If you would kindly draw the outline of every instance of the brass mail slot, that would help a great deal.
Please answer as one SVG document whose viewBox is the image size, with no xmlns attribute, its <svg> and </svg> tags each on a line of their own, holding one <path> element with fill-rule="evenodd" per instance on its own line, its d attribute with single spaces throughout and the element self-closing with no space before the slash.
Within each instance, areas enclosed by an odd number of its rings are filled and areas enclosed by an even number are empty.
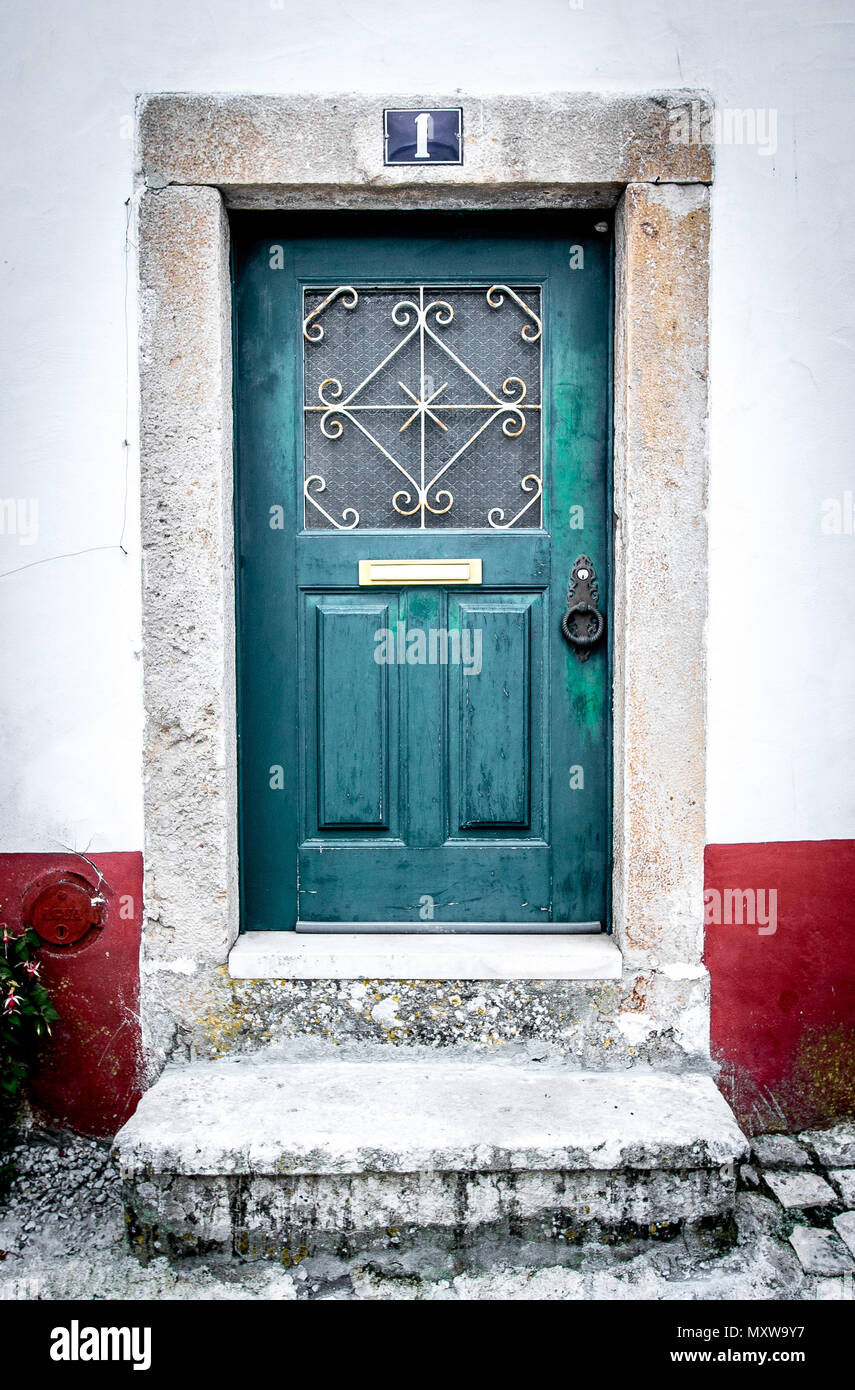
<svg viewBox="0 0 855 1390">
<path fill-rule="evenodd" d="M 482 583 L 482 560 L 478 558 L 464 559 L 410 560 L 393 559 L 359 560 L 359 586 L 375 585 L 427 584 L 473 585 Z"/>
</svg>

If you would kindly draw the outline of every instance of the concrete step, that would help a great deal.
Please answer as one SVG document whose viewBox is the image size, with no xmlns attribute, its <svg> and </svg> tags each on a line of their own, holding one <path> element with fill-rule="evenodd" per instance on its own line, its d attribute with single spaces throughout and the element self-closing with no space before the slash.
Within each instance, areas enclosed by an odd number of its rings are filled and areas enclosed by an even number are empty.
<svg viewBox="0 0 855 1390">
<path fill-rule="evenodd" d="M 564 1242 L 671 1235 L 685 1227 L 717 1229 L 731 1225 L 735 1194 L 734 1161 L 747 1155 L 748 1145 L 710 1076 L 638 1071 L 585 1073 L 562 1067 L 480 1061 L 387 1060 L 267 1061 L 256 1057 L 167 1069 L 116 1138 L 132 1245 L 140 1256 L 228 1251 L 247 1257 L 273 1257 L 288 1264 L 308 1253 L 344 1254 L 424 1241 L 464 1254 L 483 1241 Z"/>
</svg>

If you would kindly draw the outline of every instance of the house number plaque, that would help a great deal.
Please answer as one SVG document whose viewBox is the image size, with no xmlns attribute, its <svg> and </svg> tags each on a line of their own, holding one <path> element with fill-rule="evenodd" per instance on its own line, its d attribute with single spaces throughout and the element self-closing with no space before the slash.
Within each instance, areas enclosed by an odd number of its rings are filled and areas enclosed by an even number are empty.
<svg viewBox="0 0 855 1390">
<path fill-rule="evenodd" d="M 462 164 L 462 108 L 439 108 L 429 109 L 384 109 L 384 161 L 386 165 L 419 164 L 424 166 Z"/>
</svg>

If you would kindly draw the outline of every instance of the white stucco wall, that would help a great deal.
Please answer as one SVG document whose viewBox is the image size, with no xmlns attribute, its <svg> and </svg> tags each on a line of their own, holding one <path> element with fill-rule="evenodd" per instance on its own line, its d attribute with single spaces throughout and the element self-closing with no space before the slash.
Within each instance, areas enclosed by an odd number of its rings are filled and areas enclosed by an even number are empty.
<svg viewBox="0 0 855 1390">
<path fill-rule="evenodd" d="M 136 849 L 142 846 L 138 495 L 133 270 L 126 201 L 134 193 L 131 116 L 136 92 L 160 90 L 499 91 L 709 89 L 721 109 L 759 109 L 764 135 L 775 111 L 776 147 L 720 144 L 713 202 L 710 658 L 708 840 L 855 838 L 851 766 L 855 699 L 855 535 L 823 535 L 821 504 L 854 489 L 852 356 L 855 345 L 855 248 L 848 219 L 855 185 L 849 114 L 855 26 L 847 0 L 748 6 L 741 0 L 529 0 L 406 0 L 393 10 L 387 0 L 282 0 L 169 0 L 49 0 L 38 6 L 7 8 L 1 20 L 0 81 L 4 95 L 2 278 L 3 417 L 0 498 L 38 502 L 38 535 L 0 534 L 3 716 L 0 850 Z M 25 505 L 18 519 L 31 528 L 32 508 Z"/>
</svg>

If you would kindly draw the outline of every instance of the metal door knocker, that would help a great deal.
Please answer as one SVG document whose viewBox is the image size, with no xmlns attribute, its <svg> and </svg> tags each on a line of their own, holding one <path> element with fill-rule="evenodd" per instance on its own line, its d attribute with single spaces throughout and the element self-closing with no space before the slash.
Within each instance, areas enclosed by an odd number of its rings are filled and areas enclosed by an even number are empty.
<svg viewBox="0 0 855 1390">
<path fill-rule="evenodd" d="M 605 625 L 604 614 L 598 609 L 598 581 L 592 562 L 587 556 L 581 555 L 576 560 L 571 571 L 568 592 L 568 608 L 561 622 L 562 632 L 567 641 L 573 646 L 580 661 L 586 661 L 590 654 L 590 650 L 602 637 Z"/>
</svg>

